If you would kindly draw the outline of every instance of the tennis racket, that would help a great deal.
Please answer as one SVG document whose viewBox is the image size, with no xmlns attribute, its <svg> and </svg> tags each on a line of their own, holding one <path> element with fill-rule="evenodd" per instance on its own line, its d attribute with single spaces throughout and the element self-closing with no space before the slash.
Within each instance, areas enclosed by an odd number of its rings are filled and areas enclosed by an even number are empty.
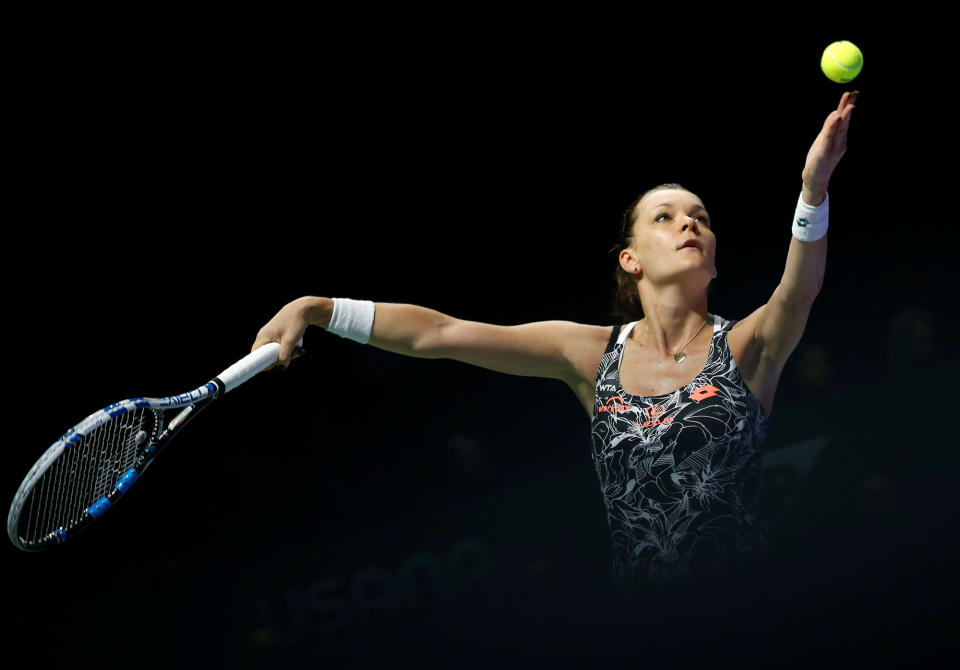
<svg viewBox="0 0 960 670">
<path fill-rule="evenodd" d="M 221 395 L 234 389 L 277 361 L 280 344 L 268 342 L 229 367 L 205 385 L 180 395 L 160 398 L 132 398 L 112 404 L 92 414 L 69 430 L 48 448 L 27 474 L 16 493 L 8 513 L 7 526 L 8 534 L 14 545 L 25 551 L 38 551 L 62 544 L 95 522 L 126 493 L 174 436 L 195 416 Z"/>
</svg>

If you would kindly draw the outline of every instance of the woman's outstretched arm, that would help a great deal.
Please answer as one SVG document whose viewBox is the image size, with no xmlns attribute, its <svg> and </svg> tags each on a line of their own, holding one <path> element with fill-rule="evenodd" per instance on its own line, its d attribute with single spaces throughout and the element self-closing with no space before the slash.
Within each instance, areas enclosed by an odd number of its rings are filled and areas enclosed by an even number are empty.
<svg viewBox="0 0 960 670">
<path fill-rule="evenodd" d="M 423 358 L 446 358 L 509 374 L 559 379 L 573 385 L 579 381 L 577 365 L 584 357 L 584 353 L 602 328 L 566 321 L 544 321 L 511 326 L 503 326 L 459 319 L 429 308 L 408 304 L 376 302 L 369 344 L 394 353 Z M 259 331 L 252 350 L 270 342 L 280 342 L 278 365 L 286 366 L 295 355 L 297 344 L 310 324 L 327 329 L 332 319 L 334 302 L 332 298 L 305 296 L 286 305 Z"/>
</svg>

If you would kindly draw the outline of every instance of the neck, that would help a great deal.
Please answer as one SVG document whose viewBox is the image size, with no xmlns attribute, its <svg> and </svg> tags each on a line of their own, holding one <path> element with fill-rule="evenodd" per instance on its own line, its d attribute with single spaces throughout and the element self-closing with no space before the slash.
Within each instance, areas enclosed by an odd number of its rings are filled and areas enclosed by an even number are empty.
<svg viewBox="0 0 960 670">
<path fill-rule="evenodd" d="M 648 346 L 653 346 L 665 356 L 674 354 L 684 349 L 693 340 L 707 328 L 703 324 L 710 321 L 705 294 L 701 294 L 700 299 L 693 303 L 683 300 L 670 300 L 663 296 L 659 299 L 643 301 L 644 318 L 640 324 L 640 332 L 636 333 L 638 337 L 642 335 L 647 338 Z"/>
</svg>

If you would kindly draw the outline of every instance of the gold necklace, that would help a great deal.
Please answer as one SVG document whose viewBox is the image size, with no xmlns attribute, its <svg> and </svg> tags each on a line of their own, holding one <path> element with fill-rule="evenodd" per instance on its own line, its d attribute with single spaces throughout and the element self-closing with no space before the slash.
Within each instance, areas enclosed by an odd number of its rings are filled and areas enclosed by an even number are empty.
<svg viewBox="0 0 960 670">
<path fill-rule="evenodd" d="M 697 336 L 707 322 L 706 318 L 703 323 L 695 334 L 681 349 L 681 350 L 673 354 L 674 359 L 677 364 L 681 362 L 686 358 L 686 354 L 683 351 L 688 344 Z M 653 336 L 653 334 L 650 330 L 648 325 L 645 321 L 645 326 L 648 332 Z"/>
</svg>

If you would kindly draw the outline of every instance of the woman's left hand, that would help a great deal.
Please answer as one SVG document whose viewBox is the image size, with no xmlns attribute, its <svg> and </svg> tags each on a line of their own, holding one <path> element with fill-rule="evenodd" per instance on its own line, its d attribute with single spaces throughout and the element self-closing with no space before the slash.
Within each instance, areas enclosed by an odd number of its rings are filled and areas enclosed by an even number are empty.
<svg viewBox="0 0 960 670">
<path fill-rule="evenodd" d="M 846 151 L 847 133 L 850 119 L 859 91 L 848 92 L 844 93 L 837 109 L 829 114 L 820 132 L 814 141 L 806 157 L 806 163 L 802 173 L 804 195 L 811 197 L 817 201 L 812 203 L 804 196 L 804 200 L 811 205 L 820 205 L 826 196 L 828 183 L 836 166 Z"/>
</svg>

